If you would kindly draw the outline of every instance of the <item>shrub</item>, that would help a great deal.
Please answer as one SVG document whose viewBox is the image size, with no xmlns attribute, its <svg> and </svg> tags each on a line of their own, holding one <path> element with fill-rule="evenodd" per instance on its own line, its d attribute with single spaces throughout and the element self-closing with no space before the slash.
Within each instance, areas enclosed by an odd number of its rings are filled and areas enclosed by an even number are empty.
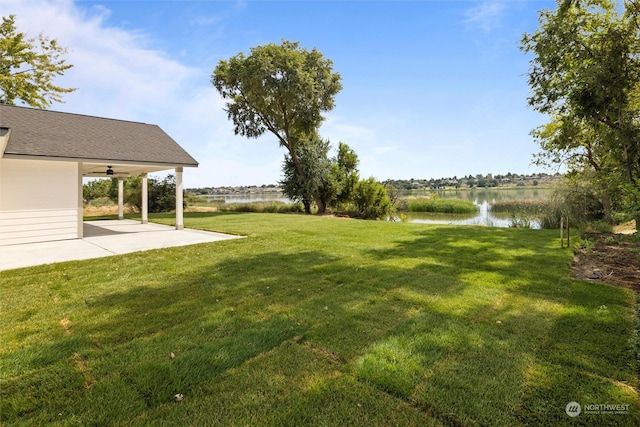
<svg viewBox="0 0 640 427">
<path fill-rule="evenodd" d="M 114 202 L 108 197 L 99 197 L 88 201 L 87 205 L 98 207 L 110 206 L 114 205 Z"/>
<path fill-rule="evenodd" d="M 566 180 L 556 187 L 542 216 L 541 221 L 542 228 L 560 228 L 560 217 L 568 217 L 573 227 L 584 228 L 590 223 L 601 221 L 604 217 L 604 211 L 603 206 L 595 190 L 590 184 Z"/>
<path fill-rule="evenodd" d="M 389 217 L 393 211 L 391 202 L 387 194 L 385 186 L 371 177 L 365 180 L 361 180 L 356 184 L 354 193 L 354 202 L 357 212 L 357 216 L 366 219 L 385 219 Z"/>
<path fill-rule="evenodd" d="M 526 214 L 518 213 L 512 213 L 510 220 L 509 227 L 514 228 L 531 228 L 532 222 L 530 218 Z"/>
<path fill-rule="evenodd" d="M 149 178 L 147 187 L 148 193 L 148 212 L 168 212 L 175 209 L 176 199 L 176 183 L 174 175 L 168 175 L 163 179 Z M 124 203 L 139 211 L 141 210 L 142 190 L 142 179 L 140 175 L 125 178 L 124 187 Z M 186 199 L 183 202 L 183 207 L 187 206 Z"/>
</svg>

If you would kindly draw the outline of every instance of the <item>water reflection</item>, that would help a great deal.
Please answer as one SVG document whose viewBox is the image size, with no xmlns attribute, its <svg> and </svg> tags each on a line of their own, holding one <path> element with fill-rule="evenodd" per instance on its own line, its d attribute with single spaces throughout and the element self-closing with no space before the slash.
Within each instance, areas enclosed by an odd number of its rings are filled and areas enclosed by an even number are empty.
<svg viewBox="0 0 640 427">
<path fill-rule="evenodd" d="M 551 195 L 553 190 L 549 188 L 520 188 L 516 187 L 502 188 L 463 189 L 465 190 L 455 189 L 417 192 L 413 192 L 409 195 L 420 197 L 420 196 L 427 197 L 436 194 L 441 198 L 451 198 L 471 201 L 479 206 L 485 202 L 492 204 L 496 201 L 503 200 L 527 200 L 538 199 L 547 200 Z"/>
<path fill-rule="evenodd" d="M 265 202 L 278 201 L 286 203 L 291 203 L 291 200 L 286 197 L 281 193 L 275 192 L 268 193 L 254 193 L 232 194 L 206 195 L 202 196 L 208 199 L 208 201 L 223 201 L 227 204 L 240 203 Z"/>
<path fill-rule="evenodd" d="M 467 225 L 478 225 L 498 227 L 508 227 L 512 226 L 511 214 L 507 213 L 493 214 L 489 206 L 500 200 L 517 200 L 548 199 L 553 190 L 546 188 L 512 188 L 462 189 L 427 191 L 413 191 L 407 195 L 418 197 L 427 197 L 435 194 L 442 198 L 453 198 L 471 201 L 480 208 L 477 214 L 439 214 L 420 212 L 406 212 L 406 221 L 414 223 Z M 203 196 L 211 201 L 220 200 L 227 204 L 276 201 L 291 203 L 291 201 L 281 193 L 275 192 L 268 193 L 255 193 L 211 195 Z M 540 222 L 535 219 L 529 219 L 530 228 L 540 229 Z M 398 221 L 399 217 L 392 220 Z"/>
<path fill-rule="evenodd" d="M 474 202 L 479 208 L 478 214 L 437 214 L 421 212 L 410 212 L 406 213 L 406 221 L 413 223 L 438 224 L 469 225 L 478 225 L 496 227 L 508 227 L 512 226 L 512 222 L 508 214 L 497 216 L 493 214 L 490 209 L 490 205 L 485 199 L 479 204 L 476 199 Z M 530 228 L 538 229 L 541 228 L 539 220 L 530 219 Z"/>
</svg>

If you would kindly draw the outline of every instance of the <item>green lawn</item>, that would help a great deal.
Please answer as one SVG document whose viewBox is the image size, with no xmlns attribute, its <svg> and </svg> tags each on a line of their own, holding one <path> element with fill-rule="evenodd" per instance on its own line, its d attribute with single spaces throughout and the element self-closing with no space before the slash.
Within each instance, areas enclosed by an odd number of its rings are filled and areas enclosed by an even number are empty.
<svg viewBox="0 0 640 427">
<path fill-rule="evenodd" d="M 420 225 L 283 214 L 186 214 L 185 226 L 246 235 L 250 238 L 1 272 L 0 351 L 0 421 L 6 424 L 43 425 L 166 425 L 283 426 L 320 425 L 389 426 L 640 425 L 640 407 L 633 341 L 636 301 L 630 291 L 570 279 L 571 251 L 560 249 L 556 231 Z M 584 405 L 605 404 L 629 405 L 626 414 L 584 414 L 570 419 L 564 408 L 572 400 Z M 170 223 L 172 215 L 152 216 L 153 220 Z M 175 394 L 184 394 L 184 400 L 175 402 Z"/>
</svg>

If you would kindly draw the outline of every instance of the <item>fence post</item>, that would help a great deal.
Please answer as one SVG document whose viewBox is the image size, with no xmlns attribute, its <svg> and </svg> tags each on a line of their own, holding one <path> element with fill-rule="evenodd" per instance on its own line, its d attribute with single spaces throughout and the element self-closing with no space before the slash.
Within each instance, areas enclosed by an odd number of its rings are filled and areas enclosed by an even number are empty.
<svg viewBox="0 0 640 427">
<path fill-rule="evenodd" d="M 567 215 L 567 246 L 569 249 L 570 245 L 570 227 L 569 218 Z"/>
<path fill-rule="evenodd" d="M 563 234 L 564 226 L 563 221 L 564 217 L 562 216 L 561 215 L 560 222 L 560 238 L 561 248 L 564 248 L 564 243 Z"/>
</svg>

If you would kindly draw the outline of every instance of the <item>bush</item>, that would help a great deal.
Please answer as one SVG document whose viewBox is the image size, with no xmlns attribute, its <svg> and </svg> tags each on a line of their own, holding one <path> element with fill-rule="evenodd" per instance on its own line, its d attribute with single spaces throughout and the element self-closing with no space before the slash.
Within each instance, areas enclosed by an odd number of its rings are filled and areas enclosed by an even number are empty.
<svg viewBox="0 0 640 427">
<path fill-rule="evenodd" d="M 606 221 L 600 220 L 598 221 L 594 221 L 582 224 L 581 223 L 580 229 L 581 233 L 598 233 L 596 234 L 605 233 L 611 233 L 613 230 L 613 226 Z"/>
<path fill-rule="evenodd" d="M 111 206 L 115 204 L 109 197 L 97 197 L 99 198 L 95 198 L 88 201 L 87 205 L 98 207 Z"/>
<path fill-rule="evenodd" d="M 168 212 L 176 209 L 176 183 L 174 175 L 168 175 L 163 179 L 149 178 L 147 187 L 148 193 L 148 212 L 152 213 L 157 212 Z M 141 210 L 142 190 L 142 180 L 141 176 L 133 176 L 125 179 L 124 186 L 124 202 L 139 211 Z M 186 207 L 186 198 L 183 202 L 183 207 Z"/>
<path fill-rule="evenodd" d="M 387 194 L 385 186 L 371 177 L 365 180 L 361 180 L 356 184 L 354 193 L 354 202 L 357 212 L 357 216 L 366 219 L 387 219 L 393 212 L 392 204 Z"/>
<path fill-rule="evenodd" d="M 519 213 L 512 213 L 510 220 L 509 227 L 514 228 L 531 228 L 532 224 L 532 220 L 525 214 Z"/>
<path fill-rule="evenodd" d="M 542 228 L 548 228 L 552 229 L 560 227 L 560 217 L 569 217 L 572 227 L 585 228 L 589 223 L 593 223 L 604 220 L 604 211 L 602 203 L 593 187 L 587 183 L 581 182 L 573 182 L 566 180 L 555 188 L 546 208 L 542 214 L 541 223 Z"/>
</svg>

